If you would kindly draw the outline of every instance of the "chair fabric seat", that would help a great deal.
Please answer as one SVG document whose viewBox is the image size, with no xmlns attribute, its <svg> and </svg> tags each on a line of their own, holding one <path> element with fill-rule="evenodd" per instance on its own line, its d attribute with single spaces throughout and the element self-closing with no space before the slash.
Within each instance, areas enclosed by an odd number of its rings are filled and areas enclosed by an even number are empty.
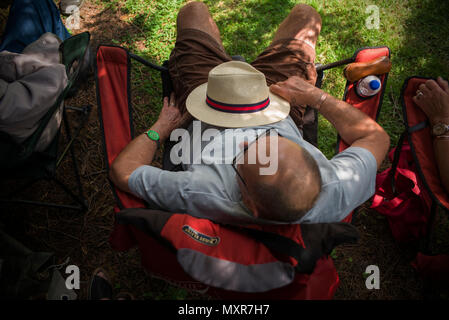
<svg viewBox="0 0 449 320">
<path fill-rule="evenodd" d="M 339 278 L 331 258 L 325 255 L 318 259 L 312 273 L 308 274 L 296 272 L 289 284 L 263 292 L 238 292 L 235 288 L 241 288 L 240 283 L 232 290 L 228 290 L 225 279 L 221 284 L 214 283 L 216 277 L 209 278 L 210 282 L 204 281 L 199 281 L 197 271 L 206 265 L 188 267 L 180 262 L 180 258 L 167 243 L 175 239 L 179 228 L 175 230 L 168 227 L 163 230 L 170 231 L 162 241 L 148 226 L 154 226 L 165 214 L 157 214 L 143 228 L 140 217 L 131 214 L 125 219 L 126 212 L 125 208 L 144 208 L 147 204 L 128 193 L 123 192 L 112 185 L 112 189 L 117 201 L 114 210 L 116 217 L 114 229 L 110 237 L 110 242 L 113 249 L 119 251 L 128 250 L 135 246 L 139 247 L 142 257 L 142 264 L 153 275 L 189 289 L 198 290 L 208 293 L 215 297 L 235 299 L 247 298 L 256 299 L 332 299 L 339 282 Z M 108 169 L 121 150 L 133 139 L 132 109 L 129 84 L 131 64 L 130 57 L 150 67 L 152 64 L 143 62 L 141 58 L 137 59 L 124 48 L 113 46 L 100 46 L 97 51 L 96 70 L 96 78 L 98 109 L 105 147 L 105 161 Z M 199 232 L 201 239 L 215 239 L 228 231 L 228 226 L 222 226 L 207 220 L 208 230 Z M 360 103 L 366 109 L 378 113 L 382 99 L 383 91 L 378 99 L 366 100 Z M 178 252 L 184 253 L 184 241 L 181 242 Z M 376 53 L 381 54 L 390 53 L 382 47 Z M 197 223 L 199 219 L 192 217 L 188 217 L 190 222 Z M 148 214 L 146 210 L 133 212 L 143 212 L 144 216 L 148 218 Z M 257 254 L 257 249 L 253 252 L 249 250 L 248 255 Z M 210 230 L 216 230 L 217 234 L 212 234 Z M 184 221 L 178 225 L 185 227 Z M 207 270 L 212 273 L 210 264 Z M 355 90 L 352 87 L 346 90 Z M 180 231 L 181 237 L 185 235 Z M 189 263 L 193 259 L 187 259 Z"/>
</svg>

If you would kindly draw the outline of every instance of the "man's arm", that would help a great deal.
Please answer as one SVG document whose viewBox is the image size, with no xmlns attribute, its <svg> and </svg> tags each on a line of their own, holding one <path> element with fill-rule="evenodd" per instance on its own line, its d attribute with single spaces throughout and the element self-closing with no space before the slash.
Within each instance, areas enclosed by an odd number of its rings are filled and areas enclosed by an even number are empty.
<svg viewBox="0 0 449 320">
<path fill-rule="evenodd" d="M 388 134 L 372 119 L 364 113 L 343 101 L 337 99 L 318 88 L 313 86 L 297 76 L 293 76 L 285 81 L 270 86 L 271 91 L 287 100 L 293 105 L 308 105 L 319 110 L 322 115 L 334 126 L 341 137 L 346 143 L 352 146 L 365 148 L 371 152 L 375 158 L 378 168 L 384 159 L 389 147 L 390 142 Z"/>
<path fill-rule="evenodd" d="M 128 180 L 134 170 L 141 166 L 151 164 L 157 149 L 157 144 L 143 133 L 134 139 L 126 146 L 112 163 L 109 174 L 111 180 L 118 188 L 124 191 L 129 192 Z M 156 131 L 159 135 L 161 144 L 168 138 L 172 130 L 177 129 L 182 120 L 182 118 L 178 108 L 175 105 L 174 95 L 172 94 L 170 101 L 166 96 L 161 112 L 157 121 L 150 129 Z"/>
<path fill-rule="evenodd" d="M 429 80 L 419 86 L 419 90 L 423 94 L 420 96 L 416 95 L 413 99 L 416 104 L 420 107 L 427 116 L 432 126 L 439 123 L 449 124 L 449 83 L 438 76 L 437 83 L 433 80 Z M 449 156 L 449 134 L 446 133 L 444 137 L 434 137 L 434 151 L 442 183 L 447 192 L 449 193 L 449 166 L 447 160 Z"/>
</svg>

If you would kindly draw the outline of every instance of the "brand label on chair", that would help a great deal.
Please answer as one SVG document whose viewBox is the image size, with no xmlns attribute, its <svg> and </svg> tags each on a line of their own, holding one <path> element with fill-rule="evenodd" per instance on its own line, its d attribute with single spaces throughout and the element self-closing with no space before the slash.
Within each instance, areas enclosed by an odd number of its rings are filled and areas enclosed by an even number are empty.
<svg viewBox="0 0 449 320">
<path fill-rule="evenodd" d="M 218 237 L 212 237 L 201 233 L 194 229 L 188 225 L 184 225 L 182 228 L 183 232 L 185 233 L 193 239 L 203 244 L 211 246 L 216 246 L 220 242 L 220 238 Z"/>
</svg>

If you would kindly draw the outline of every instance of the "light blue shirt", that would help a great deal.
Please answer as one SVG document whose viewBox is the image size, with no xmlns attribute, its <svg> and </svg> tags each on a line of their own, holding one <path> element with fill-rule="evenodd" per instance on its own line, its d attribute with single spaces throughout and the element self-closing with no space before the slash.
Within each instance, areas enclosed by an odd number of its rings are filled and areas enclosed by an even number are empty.
<svg viewBox="0 0 449 320">
<path fill-rule="evenodd" d="M 146 165 L 138 168 L 131 174 L 128 184 L 132 193 L 148 202 L 151 207 L 155 207 L 172 212 L 186 213 L 199 218 L 205 218 L 220 223 L 239 224 L 268 222 L 253 217 L 247 208 L 243 205 L 240 190 L 235 172 L 230 164 L 182 164 L 185 171 L 173 172 Z M 292 118 L 288 117 L 280 122 L 255 128 L 260 129 L 274 128 L 280 135 L 293 141 L 308 151 L 317 162 L 322 178 L 322 190 L 313 208 L 306 213 L 297 223 L 311 223 L 338 222 L 345 218 L 350 212 L 370 198 L 374 194 L 377 165 L 374 156 L 366 149 L 358 147 L 350 147 L 328 160 L 321 151 L 303 139 Z M 202 123 L 202 130 L 213 127 Z M 204 142 L 200 145 L 202 150 L 210 143 Z M 227 157 L 233 157 L 240 151 L 236 150 Z M 216 128 L 223 134 L 224 128 Z M 210 139 L 216 143 L 217 139 Z M 191 126 L 188 131 L 193 131 Z"/>
</svg>

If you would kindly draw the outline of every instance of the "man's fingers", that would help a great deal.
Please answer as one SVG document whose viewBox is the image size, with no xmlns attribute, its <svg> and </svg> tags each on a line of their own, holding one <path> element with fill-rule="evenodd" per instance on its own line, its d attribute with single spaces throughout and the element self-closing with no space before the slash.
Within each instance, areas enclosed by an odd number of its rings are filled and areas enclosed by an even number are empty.
<svg viewBox="0 0 449 320">
<path fill-rule="evenodd" d="M 280 91 L 282 90 L 278 84 L 272 84 L 269 88 L 272 93 L 276 93 L 274 94 L 280 95 Z"/>
<path fill-rule="evenodd" d="M 175 95 L 173 91 L 170 96 L 170 101 L 169 105 L 171 106 L 175 106 L 176 102 L 175 99 Z"/>
<path fill-rule="evenodd" d="M 271 92 L 282 97 L 283 98 L 289 101 L 289 97 L 288 90 L 282 87 L 277 84 L 274 84 L 269 87 Z"/>
<path fill-rule="evenodd" d="M 280 83 L 276 83 L 276 84 L 269 85 L 271 86 L 269 87 L 272 92 L 274 93 L 282 89 L 280 88 L 279 84 Z"/>
<path fill-rule="evenodd" d="M 449 94 L 449 86 L 448 82 L 443 79 L 442 77 L 438 77 L 437 80 L 437 81 L 439 85 L 445 92 Z"/>
<path fill-rule="evenodd" d="M 168 106 L 169 102 L 168 97 L 164 97 L 163 101 L 163 105 L 166 106 Z"/>
</svg>

